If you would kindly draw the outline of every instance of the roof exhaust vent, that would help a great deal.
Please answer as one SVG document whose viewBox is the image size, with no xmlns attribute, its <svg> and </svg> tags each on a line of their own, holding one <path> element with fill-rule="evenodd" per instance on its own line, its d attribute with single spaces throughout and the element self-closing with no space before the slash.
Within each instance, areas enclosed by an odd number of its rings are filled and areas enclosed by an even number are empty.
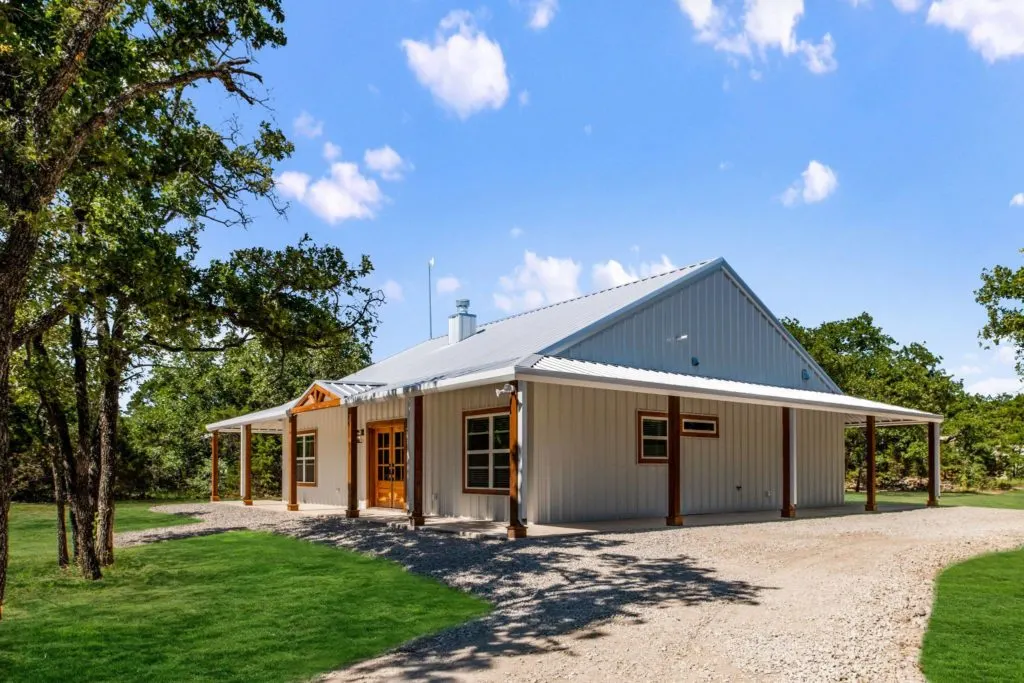
<svg viewBox="0 0 1024 683">
<path fill-rule="evenodd" d="M 448 339 L 449 345 L 455 344 L 471 336 L 476 333 L 476 315 L 469 313 L 470 300 L 466 299 L 460 299 L 456 301 L 456 313 L 450 316 L 448 322 L 449 326 Z"/>
</svg>

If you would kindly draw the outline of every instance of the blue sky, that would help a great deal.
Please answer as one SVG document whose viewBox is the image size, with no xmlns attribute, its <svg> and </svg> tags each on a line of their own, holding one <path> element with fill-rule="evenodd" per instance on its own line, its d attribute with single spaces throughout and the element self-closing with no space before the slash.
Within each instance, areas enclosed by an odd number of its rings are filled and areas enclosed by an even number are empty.
<svg viewBox="0 0 1024 683">
<path fill-rule="evenodd" d="M 443 330 L 456 298 L 469 298 L 481 321 L 706 258 L 724 256 L 776 314 L 812 324 L 868 312 L 900 342 L 924 341 L 975 391 L 1016 390 L 1012 353 L 977 346 L 984 313 L 972 298 L 983 267 L 1019 264 L 1024 234 L 1024 169 L 1024 3 L 1019 0 L 820 0 L 804 4 L 802 0 L 490 0 L 483 4 L 430 0 L 286 1 L 288 47 L 258 55 L 276 121 L 296 143 L 296 154 L 278 168 L 279 192 L 292 204 L 285 219 L 257 207 L 258 220 L 245 234 L 212 229 L 205 236 L 204 255 L 216 258 L 245 243 L 281 247 L 308 233 L 353 255 L 369 253 L 377 269 L 371 282 L 389 295 L 373 351 L 379 359 L 427 337 L 427 260 L 434 257 L 434 331 Z M 268 112 L 237 112 L 252 125 Z"/>
</svg>

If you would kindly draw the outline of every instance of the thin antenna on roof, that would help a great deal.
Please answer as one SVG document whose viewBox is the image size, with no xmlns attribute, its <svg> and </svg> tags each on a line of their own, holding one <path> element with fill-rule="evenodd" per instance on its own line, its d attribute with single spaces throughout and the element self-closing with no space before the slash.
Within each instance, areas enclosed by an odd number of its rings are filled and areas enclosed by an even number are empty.
<svg viewBox="0 0 1024 683">
<path fill-rule="evenodd" d="M 428 307 L 429 329 L 429 339 L 433 339 L 432 326 L 432 269 L 435 263 L 434 257 L 431 257 L 428 262 Z"/>
</svg>

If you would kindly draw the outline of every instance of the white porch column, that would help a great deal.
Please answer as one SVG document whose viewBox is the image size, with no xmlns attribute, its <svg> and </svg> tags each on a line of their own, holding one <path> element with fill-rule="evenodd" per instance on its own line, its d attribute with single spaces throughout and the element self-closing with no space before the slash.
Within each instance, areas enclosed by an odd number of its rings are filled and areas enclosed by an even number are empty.
<svg viewBox="0 0 1024 683">
<path fill-rule="evenodd" d="M 527 495 L 527 478 L 529 451 L 529 445 L 528 413 L 529 407 L 527 399 L 528 382 L 520 379 L 517 384 L 518 396 L 519 419 L 517 423 L 519 454 L 517 484 L 518 488 L 520 517 L 523 523 L 527 523 L 529 505 Z"/>
</svg>

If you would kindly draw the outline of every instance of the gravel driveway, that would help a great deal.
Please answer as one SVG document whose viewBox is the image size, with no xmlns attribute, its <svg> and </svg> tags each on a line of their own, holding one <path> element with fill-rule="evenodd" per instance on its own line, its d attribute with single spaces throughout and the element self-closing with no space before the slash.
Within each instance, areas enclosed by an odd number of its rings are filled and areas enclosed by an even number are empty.
<svg viewBox="0 0 1024 683">
<path fill-rule="evenodd" d="M 160 510 L 200 515 L 200 524 L 118 535 L 119 546 L 233 528 L 261 528 L 382 556 L 489 599 L 496 607 L 490 616 L 440 635 L 416 641 L 388 655 L 330 675 L 327 680 L 459 679 L 590 680 L 922 680 L 916 661 L 931 602 L 933 577 L 940 568 L 975 554 L 1024 545 L 1024 511 L 971 508 L 943 508 L 789 521 L 505 541 L 471 540 L 431 533 L 415 533 L 331 517 L 288 517 L 286 513 L 230 506 L 199 505 L 163 506 Z"/>
</svg>

